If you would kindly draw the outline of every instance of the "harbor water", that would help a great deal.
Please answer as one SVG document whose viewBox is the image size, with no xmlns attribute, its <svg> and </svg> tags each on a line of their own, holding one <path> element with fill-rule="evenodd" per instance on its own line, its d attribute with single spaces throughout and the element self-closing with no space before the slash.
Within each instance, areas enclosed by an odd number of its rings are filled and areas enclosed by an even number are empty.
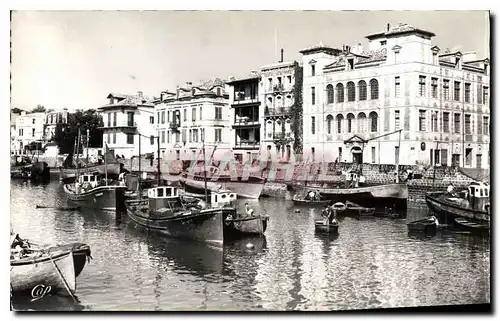
<svg viewBox="0 0 500 321">
<path fill-rule="evenodd" d="M 125 215 L 117 218 L 115 213 L 90 210 L 66 211 L 48 208 L 35 209 L 35 205 L 64 206 L 68 204 L 61 184 L 55 180 L 47 184 L 11 181 L 11 227 L 17 233 L 35 243 L 50 244 L 72 242 L 86 242 L 92 249 L 92 259 L 77 279 L 76 302 L 69 297 L 49 296 L 33 302 L 23 301 L 14 305 L 14 309 L 53 310 L 279 310 L 338 310 L 490 303 L 490 239 L 449 231 L 440 231 L 432 238 L 408 236 L 406 222 L 427 216 L 427 210 L 409 209 L 405 219 L 372 218 L 368 219 L 340 218 L 339 236 L 327 237 L 315 234 L 314 219 L 320 217 L 318 209 L 302 208 L 297 212 L 291 201 L 269 198 L 248 201 L 255 212 L 268 215 L 270 219 L 265 237 L 247 238 L 225 244 L 222 250 L 202 244 L 175 240 L 148 233 L 130 222 Z M 241 209 L 248 200 L 238 200 Z"/>
</svg>

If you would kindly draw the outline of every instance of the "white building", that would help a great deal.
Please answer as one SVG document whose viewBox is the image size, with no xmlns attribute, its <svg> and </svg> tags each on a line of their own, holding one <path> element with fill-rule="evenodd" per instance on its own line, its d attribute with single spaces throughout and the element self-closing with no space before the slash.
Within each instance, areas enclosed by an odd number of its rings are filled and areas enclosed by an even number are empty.
<svg viewBox="0 0 500 321">
<path fill-rule="evenodd" d="M 200 155 L 203 140 L 206 145 L 205 149 L 207 160 L 211 157 L 213 149 L 217 145 L 217 150 L 213 157 L 217 158 L 222 152 L 230 150 L 229 137 L 229 112 L 228 98 L 224 82 L 216 78 L 196 85 L 189 82 L 183 87 L 177 87 L 176 92 L 166 91 L 162 92 L 159 100 L 155 101 L 156 119 L 156 127 L 160 137 L 160 146 L 161 158 L 167 160 L 190 160 Z"/>
<path fill-rule="evenodd" d="M 127 159 L 139 155 L 139 147 L 141 155 L 157 152 L 156 141 L 157 134 L 155 130 L 154 119 L 154 106 L 152 103 L 153 99 L 144 96 L 141 91 L 136 95 L 130 95 L 111 93 L 107 96 L 109 103 L 98 108 L 103 120 L 103 148 L 106 143 L 108 147 L 114 154 Z"/>
<path fill-rule="evenodd" d="M 303 55 L 304 76 L 303 89 L 303 131 L 305 156 L 314 161 L 334 161 L 394 164 L 398 162 L 402 164 L 458 165 L 464 167 L 488 168 L 490 148 L 489 59 L 476 60 L 472 53 L 450 52 L 441 53 L 441 49 L 432 44 L 433 33 L 404 24 L 400 24 L 383 32 L 367 36 L 369 43 L 366 52 L 359 43 L 352 47 L 346 46 L 342 49 L 336 49 L 322 44 L 300 51 Z M 400 140 L 398 134 L 393 134 L 377 139 L 373 138 L 402 129 Z"/>
<path fill-rule="evenodd" d="M 25 147 L 31 143 L 42 143 L 44 135 L 44 131 L 45 113 L 41 112 L 37 113 L 28 113 L 24 111 L 15 118 L 15 133 L 13 145 L 15 154 L 26 154 Z M 11 125 L 11 132 L 13 128 Z"/>
<path fill-rule="evenodd" d="M 261 77 L 259 72 L 253 71 L 248 75 L 237 78 L 232 77 L 226 83 L 228 87 L 230 111 L 229 109 L 231 127 L 229 140 L 235 156 L 236 161 L 243 163 L 249 160 L 254 160 L 259 158 L 261 146 L 261 104 L 259 92 L 259 86 Z"/>
<path fill-rule="evenodd" d="M 54 138 L 56 128 L 57 124 L 61 123 L 63 124 L 67 124 L 68 120 L 68 112 L 67 108 L 64 108 L 62 112 L 55 111 L 49 112 L 45 114 L 44 135 L 44 139 L 47 141 L 52 141 Z"/>
</svg>

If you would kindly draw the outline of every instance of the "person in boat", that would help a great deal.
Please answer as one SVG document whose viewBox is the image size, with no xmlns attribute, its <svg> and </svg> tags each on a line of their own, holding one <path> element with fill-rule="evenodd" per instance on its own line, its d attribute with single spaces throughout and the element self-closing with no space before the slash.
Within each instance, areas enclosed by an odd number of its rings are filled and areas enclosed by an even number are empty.
<svg viewBox="0 0 500 321">
<path fill-rule="evenodd" d="M 247 216 L 251 216 L 252 218 L 254 215 L 254 210 L 250 208 L 248 203 L 245 203 L 245 211 Z"/>
<path fill-rule="evenodd" d="M 314 200 L 315 196 L 315 192 L 313 191 L 309 191 L 306 197 L 306 200 L 312 200 L 310 201 Z"/>
<path fill-rule="evenodd" d="M 436 216 L 432 215 L 431 214 L 430 219 L 433 220 L 435 222 L 436 226 L 439 226 L 439 222 Z"/>
<path fill-rule="evenodd" d="M 321 196 L 320 195 L 320 190 L 317 190 L 315 193 L 314 200 L 316 201 L 320 201 Z"/>
</svg>

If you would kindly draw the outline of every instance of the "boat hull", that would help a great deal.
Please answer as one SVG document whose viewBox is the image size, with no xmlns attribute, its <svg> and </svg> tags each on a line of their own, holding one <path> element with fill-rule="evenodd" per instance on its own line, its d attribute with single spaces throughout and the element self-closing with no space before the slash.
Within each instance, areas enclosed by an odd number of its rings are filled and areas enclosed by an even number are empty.
<svg viewBox="0 0 500 321">
<path fill-rule="evenodd" d="M 69 183 L 64 185 L 64 190 L 69 199 L 72 203 L 76 204 L 81 207 L 89 208 L 93 208 L 112 211 L 116 210 L 116 204 L 117 190 L 126 191 L 126 186 L 110 185 L 112 186 L 99 186 L 87 192 L 76 194 Z"/>
<path fill-rule="evenodd" d="M 408 231 L 411 233 L 422 233 L 428 235 L 433 235 L 437 233 L 437 225 L 434 221 L 427 219 L 423 219 L 425 220 L 420 220 L 415 222 L 407 223 Z"/>
<path fill-rule="evenodd" d="M 444 194 L 444 192 L 428 192 L 425 197 L 426 203 L 429 209 L 436 214 L 438 218 L 440 223 L 450 224 L 454 224 L 456 218 L 460 217 L 482 223 L 489 223 L 490 219 L 490 215 L 486 212 L 480 211 L 475 211 L 471 209 L 464 208 L 454 204 L 448 203 L 440 199 Z"/>
<path fill-rule="evenodd" d="M 325 233 L 335 234 L 338 233 L 339 224 L 331 224 L 325 225 L 323 221 L 324 220 L 316 220 L 315 223 L 315 230 L 316 232 Z"/>
<path fill-rule="evenodd" d="M 107 165 L 103 164 L 80 168 L 78 170 L 75 168 L 65 168 L 61 167 L 59 168 L 60 178 L 61 181 L 66 181 L 73 180 L 79 175 L 89 173 L 93 173 L 97 172 L 102 175 L 106 175 L 106 170 L 108 175 L 120 175 L 121 163 L 112 163 Z"/>
<path fill-rule="evenodd" d="M 269 218 L 268 216 L 258 216 L 241 218 L 239 219 L 229 219 L 224 221 L 224 238 L 231 239 L 245 236 L 258 235 L 263 235 L 267 229 L 267 225 Z"/>
<path fill-rule="evenodd" d="M 350 201 L 368 207 L 378 206 L 383 207 L 389 205 L 399 210 L 407 210 L 408 188 L 407 184 L 386 184 L 388 185 L 369 186 L 354 188 L 327 188 L 307 187 L 305 188 L 317 190 L 321 193 L 323 198 L 340 202 L 345 202 Z"/>
<path fill-rule="evenodd" d="M 260 196 L 264 187 L 264 180 L 258 179 L 254 182 L 250 180 L 248 181 L 234 181 L 230 180 L 212 181 L 207 179 L 207 188 L 209 191 L 216 192 L 220 189 L 220 185 L 224 189 L 230 190 L 232 192 L 236 193 L 238 197 L 252 199 L 258 199 Z M 205 194 L 205 184 L 203 179 L 197 180 L 199 179 L 184 176 L 179 180 L 184 186 L 187 192 L 191 193 L 200 194 Z"/>
<path fill-rule="evenodd" d="M 294 199 L 293 200 L 294 205 L 299 206 L 318 207 L 323 207 L 327 205 L 332 202 L 329 200 L 311 201 L 308 200 Z"/>
<path fill-rule="evenodd" d="M 11 259 L 11 269 L 10 273 L 11 289 L 13 293 L 30 293 L 35 297 L 41 291 L 46 291 L 45 294 L 49 294 L 59 293 L 69 295 L 64 282 L 54 265 L 55 263 L 69 288 L 73 293 L 76 289 L 76 277 L 73 256 L 69 251 L 61 254 L 52 256 L 52 261 L 46 254 L 41 258 L 33 260 L 29 259 L 24 259 L 17 262 Z"/>
<path fill-rule="evenodd" d="M 193 212 L 182 215 L 167 217 L 156 216 L 155 214 L 149 215 L 149 211 L 143 212 L 136 209 L 133 202 L 126 202 L 127 214 L 130 219 L 137 224 L 149 230 L 155 231 L 174 238 L 192 240 L 207 243 L 219 247 L 223 246 L 223 212 L 219 209 L 212 209 L 201 211 L 198 213 Z"/>
<path fill-rule="evenodd" d="M 471 232 L 472 234 L 483 235 L 487 235 L 490 233 L 490 229 L 488 224 L 479 224 L 475 223 L 463 218 L 455 218 L 454 222 L 454 226 L 462 230 Z"/>
</svg>

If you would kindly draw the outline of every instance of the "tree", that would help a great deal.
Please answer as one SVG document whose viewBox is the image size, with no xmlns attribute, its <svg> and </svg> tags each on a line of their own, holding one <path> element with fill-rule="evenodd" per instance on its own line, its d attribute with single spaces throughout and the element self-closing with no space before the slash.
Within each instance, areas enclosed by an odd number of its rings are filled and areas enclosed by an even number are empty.
<svg viewBox="0 0 500 321">
<path fill-rule="evenodd" d="M 81 151 L 83 150 L 82 146 L 86 146 L 86 130 L 89 129 L 89 147 L 102 147 L 102 137 L 103 133 L 100 127 L 103 127 L 102 117 L 93 108 L 85 111 L 78 110 L 74 113 L 68 115 L 68 120 L 67 124 L 60 123 L 56 125 L 54 139 L 61 153 L 73 153 L 74 145 L 78 135 L 78 129 L 80 129 L 82 143 L 79 149 Z"/>
<path fill-rule="evenodd" d="M 32 110 L 31 109 L 31 113 L 44 112 L 46 111 L 45 107 L 43 105 L 39 104 L 38 103 L 37 107 Z"/>
<path fill-rule="evenodd" d="M 11 112 L 17 114 L 22 114 L 20 113 L 24 111 L 23 110 L 16 107 L 17 108 L 13 108 L 12 107 Z"/>
</svg>

